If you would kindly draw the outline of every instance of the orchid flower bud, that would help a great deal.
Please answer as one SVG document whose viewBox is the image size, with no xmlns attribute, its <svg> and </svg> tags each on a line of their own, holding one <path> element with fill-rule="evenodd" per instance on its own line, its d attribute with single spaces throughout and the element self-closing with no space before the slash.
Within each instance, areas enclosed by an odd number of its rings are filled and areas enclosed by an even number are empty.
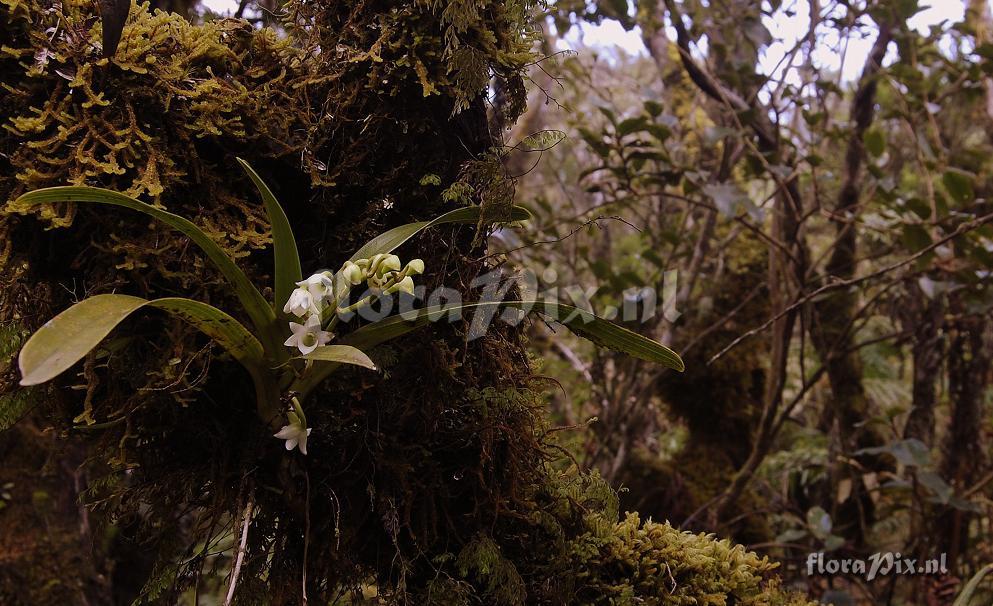
<svg viewBox="0 0 993 606">
<path fill-rule="evenodd" d="M 398 282 L 385 291 L 386 294 L 392 294 L 396 292 L 403 292 L 413 296 L 414 292 L 414 284 L 413 280 L 410 276 L 406 276 Z"/>
<path fill-rule="evenodd" d="M 425 265 L 422 259 L 414 259 L 409 262 L 404 270 L 404 275 L 418 275 L 424 273 Z"/>
<path fill-rule="evenodd" d="M 380 253 L 374 255 L 366 260 L 367 264 L 364 268 L 367 274 L 375 274 L 377 270 L 385 255 Z"/>
<path fill-rule="evenodd" d="M 388 273 L 392 271 L 399 271 L 401 267 L 401 263 L 398 256 L 391 254 L 376 254 L 370 260 L 369 275 L 382 279 Z"/>
<path fill-rule="evenodd" d="M 341 271 L 342 276 L 352 285 L 356 285 L 362 282 L 365 278 L 365 274 L 361 267 L 349 261 L 344 264 Z"/>
<path fill-rule="evenodd" d="M 399 271 L 401 268 L 401 261 L 397 255 L 390 254 L 385 257 L 382 262 L 377 273 L 381 276 L 391 271 Z"/>
</svg>

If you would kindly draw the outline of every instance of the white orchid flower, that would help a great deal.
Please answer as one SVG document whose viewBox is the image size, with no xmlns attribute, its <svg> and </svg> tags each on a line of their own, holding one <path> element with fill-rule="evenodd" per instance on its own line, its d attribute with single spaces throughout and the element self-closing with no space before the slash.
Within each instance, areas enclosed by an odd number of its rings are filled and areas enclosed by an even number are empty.
<svg viewBox="0 0 993 606">
<path fill-rule="evenodd" d="M 306 419 L 298 401 L 294 397 L 294 408 L 290 409 L 287 413 L 289 424 L 285 425 L 275 434 L 273 434 L 275 438 L 286 440 L 285 445 L 286 450 L 292 450 L 297 447 L 303 455 L 307 455 L 307 439 L 313 429 L 306 427 Z"/>
<path fill-rule="evenodd" d="M 323 301 L 324 298 L 333 296 L 334 283 L 330 275 L 326 272 L 316 273 L 304 280 L 295 284 L 302 289 L 306 289 L 316 301 Z"/>
<path fill-rule="evenodd" d="M 302 324 L 292 322 L 288 323 L 292 334 L 283 344 L 292 347 L 297 347 L 303 355 L 311 353 L 318 347 L 327 344 L 332 338 L 331 333 L 322 330 L 320 315 L 312 315 L 307 318 L 306 323 Z"/>
<path fill-rule="evenodd" d="M 308 289 L 302 288 L 297 288 L 292 292 L 283 309 L 284 313 L 290 314 L 291 313 L 301 318 L 309 314 L 320 314 L 320 308 L 319 302 Z"/>
</svg>

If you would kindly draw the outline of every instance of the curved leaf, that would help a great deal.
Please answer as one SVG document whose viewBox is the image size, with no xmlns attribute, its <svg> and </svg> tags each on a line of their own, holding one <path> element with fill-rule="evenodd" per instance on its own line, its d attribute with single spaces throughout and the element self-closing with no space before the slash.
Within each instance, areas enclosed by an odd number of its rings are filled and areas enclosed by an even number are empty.
<svg viewBox="0 0 993 606">
<path fill-rule="evenodd" d="M 455 307 L 436 306 L 395 315 L 359 328 L 341 338 L 339 342 L 365 350 L 406 334 L 449 315 L 460 315 L 467 310 L 494 311 L 507 307 L 541 313 L 561 323 L 578 336 L 588 339 L 599 346 L 614 350 L 682 372 L 685 368 L 683 361 L 677 353 L 660 343 L 571 305 L 537 301 L 500 301 L 475 303 Z M 305 396 L 330 374 L 335 368 L 318 367 L 296 382 L 291 389 Z"/>
<path fill-rule="evenodd" d="M 968 606 L 973 602 L 973 598 L 986 576 L 993 574 L 993 564 L 988 564 L 981 569 L 968 581 L 960 594 L 956 598 L 952 606 Z"/>
<path fill-rule="evenodd" d="M 330 345 L 317 348 L 309 354 L 304 355 L 303 358 L 309 360 L 316 360 L 341 364 L 347 364 L 360 366 L 372 370 L 377 370 L 377 368 L 371 359 L 362 351 L 356 347 L 345 345 Z"/>
<path fill-rule="evenodd" d="M 302 281 L 302 269 L 294 235 L 285 212 L 272 192 L 250 165 L 244 159 L 236 158 L 255 185 L 260 194 L 271 225 L 274 253 L 274 276 L 275 310 L 276 314 L 282 316 L 282 307 L 288 299 L 297 282 Z"/>
<path fill-rule="evenodd" d="M 32 206 L 42 204 L 60 202 L 76 202 L 105 204 L 124 207 L 144 213 L 183 233 L 199 246 L 230 283 L 257 331 L 264 336 L 266 351 L 280 359 L 285 359 L 285 351 L 280 341 L 278 331 L 275 327 L 275 315 L 272 308 L 243 272 L 210 237 L 189 220 L 122 194 L 107 189 L 83 186 L 62 186 L 41 189 L 26 193 L 15 200 L 14 205 Z"/>
<path fill-rule="evenodd" d="M 65 371 L 89 353 L 119 324 L 132 313 L 144 307 L 153 307 L 165 310 L 191 324 L 223 346 L 231 355 L 245 366 L 253 376 L 260 373 L 263 353 L 262 347 L 253 335 L 232 317 L 220 310 L 204 303 L 184 298 L 164 298 L 151 301 L 129 295 L 105 294 L 88 298 L 64 311 L 42 326 L 26 343 L 19 354 L 18 363 L 22 376 L 21 385 L 28 386 L 46 382 Z"/>
<path fill-rule="evenodd" d="M 456 209 L 441 215 L 432 220 L 405 224 L 387 231 L 372 239 L 352 255 L 350 261 L 371 257 L 376 254 L 391 252 L 428 227 L 449 223 L 477 224 L 479 220 L 483 209 L 480 205 Z M 525 207 L 515 206 L 511 210 L 511 222 L 531 219 L 531 214 Z"/>
</svg>

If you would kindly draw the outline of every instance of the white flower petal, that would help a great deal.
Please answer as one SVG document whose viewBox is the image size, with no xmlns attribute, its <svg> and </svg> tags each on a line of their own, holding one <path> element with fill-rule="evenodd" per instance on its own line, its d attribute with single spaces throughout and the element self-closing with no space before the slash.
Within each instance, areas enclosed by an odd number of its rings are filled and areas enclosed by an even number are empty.
<svg viewBox="0 0 993 606">
<path fill-rule="evenodd" d="M 311 312 L 315 307 L 315 298 L 309 290 L 302 288 L 297 288 L 292 292 L 283 309 L 284 313 L 292 313 L 301 318 Z"/>
<path fill-rule="evenodd" d="M 298 434 L 298 429 L 290 425 L 285 425 L 280 429 L 278 433 L 274 434 L 274 437 L 281 439 L 289 439 L 293 437 L 297 432 Z"/>
</svg>

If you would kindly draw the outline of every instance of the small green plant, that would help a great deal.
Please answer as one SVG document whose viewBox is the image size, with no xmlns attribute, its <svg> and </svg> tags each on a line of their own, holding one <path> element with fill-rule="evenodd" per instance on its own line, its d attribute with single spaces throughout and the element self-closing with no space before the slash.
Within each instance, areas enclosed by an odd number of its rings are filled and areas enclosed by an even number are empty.
<svg viewBox="0 0 993 606">
<path fill-rule="evenodd" d="M 342 336 L 334 334 L 340 319 L 399 292 L 414 293 L 413 277 L 425 271 L 424 261 L 415 258 L 405 265 L 391 252 L 428 227 L 452 223 L 479 224 L 481 207 L 460 208 L 428 221 L 407 224 L 384 232 L 361 247 L 337 272 L 321 271 L 304 278 L 294 236 L 284 211 L 269 188 L 246 162 L 238 160 L 258 189 L 271 224 L 274 253 L 275 306 L 269 302 L 228 255 L 198 227 L 187 219 L 113 191 L 94 187 L 72 186 L 47 188 L 26 193 L 14 202 L 14 209 L 65 201 L 119 206 L 142 212 L 185 234 L 198 245 L 229 282 L 252 326 L 252 331 L 223 310 L 199 301 L 175 296 L 150 300 L 122 294 L 103 294 L 89 297 L 57 315 L 34 333 L 21 350 L 18 361 L 24 387 L 50 381 L 86 356 L 122 321 L 137 310 L 148 307 L 160 309 L 177 316 L 213 339 L 247 370 L 254 382 L 259 420 L 269 425 L 289 450 L 297 448 L 305 455 L 309 433 L 302 403 L 313 390 L 344 364 L 377 370 L 366 351 L 441 318 L 467 310 L 506 307 L 537 311 L 560 321 L 577 334 L 605 346 L 682 371 L 681 358 L 661 344 L 578 308 L 553 302 L 535 301 L 483 302 L 457 306 L 437 306 L 403 312 L 362 326 Z M 347 306 L 352 287 L 367 284 L 369 294 Z M 513 207 L 510 220 L 525 220 L 531 215 L 525 208 Z"/>
</svg>

